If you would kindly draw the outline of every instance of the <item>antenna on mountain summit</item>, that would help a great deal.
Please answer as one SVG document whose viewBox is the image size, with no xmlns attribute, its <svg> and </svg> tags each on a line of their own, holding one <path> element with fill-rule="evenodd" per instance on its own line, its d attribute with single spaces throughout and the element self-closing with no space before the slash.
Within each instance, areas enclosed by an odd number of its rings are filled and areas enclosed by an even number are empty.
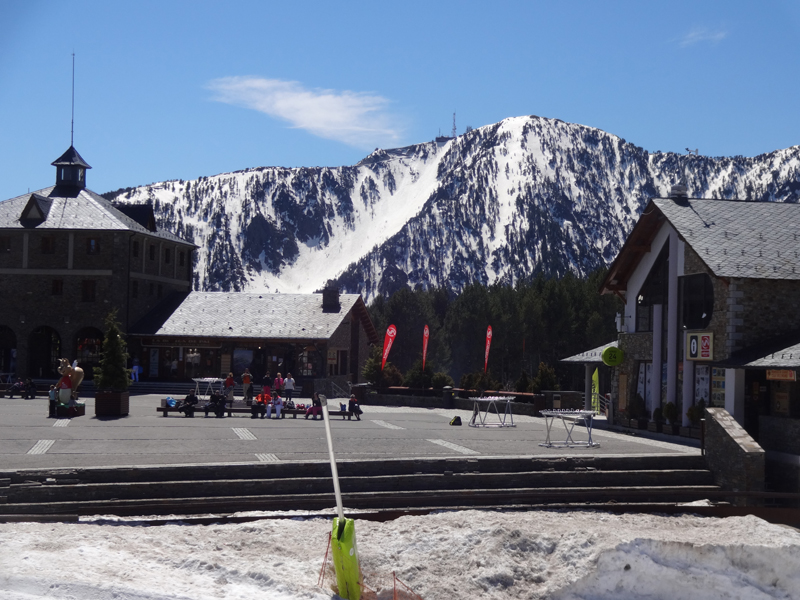
<svg viewBox="0 0 800 600">
<path fill-rule="evenodd" d="M 71 135 L 71 146 L 74 146 L 74 85 L 75 63 L 75 55 L 73 51 L 72 56 L 72 102 Z"/>
<path fill-rule="evenodd" d="M 699 149 L 691 150 L 691 149 L 687 147 L 686 150 L 690 156 L 691 155 L 693 154 L 696 156 L 698 155 L 699 151 Z"/>
<path fill-rule="evenodd" d="M 457 137 L 456 120 L 456 112 L 454 112 L 453 115 L 453 124 L 451 136 L 453 138 Z"/>
</svg>

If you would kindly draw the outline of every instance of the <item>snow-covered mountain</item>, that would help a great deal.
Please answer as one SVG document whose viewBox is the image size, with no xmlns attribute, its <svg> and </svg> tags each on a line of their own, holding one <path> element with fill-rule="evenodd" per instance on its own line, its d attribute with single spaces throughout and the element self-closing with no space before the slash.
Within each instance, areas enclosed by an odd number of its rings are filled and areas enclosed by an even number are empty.
<svg viewBox="0 0 800 600">
<path fill-rule="evenodd" d="M 198 245 L 195 289 L 306 292 L 321 288 L 329 280 L 336 280 L 343 291 L 362 293 L 367 301 L 405 286 L 445 286 L 457 291 L 470 282 L 513 282 L 535 274 L 562 275 L 569 271 L 582 276 L 612 261 L 650 196 L 666 196 L 673 184 L 684 178 L 692 197 L 800 202 L 800 145 L 755 157 L 716 158 L 647 151 L 599 129 L 534 116 L 510 118 L 445 141 L 424 143 L 398 149 L 376 151 L 354 166 L 329 168 L 258 168 L 186 181 L 170 181 L 104 194 L 117 202 L 152 203 L 159 224 Z"/>
</svg>

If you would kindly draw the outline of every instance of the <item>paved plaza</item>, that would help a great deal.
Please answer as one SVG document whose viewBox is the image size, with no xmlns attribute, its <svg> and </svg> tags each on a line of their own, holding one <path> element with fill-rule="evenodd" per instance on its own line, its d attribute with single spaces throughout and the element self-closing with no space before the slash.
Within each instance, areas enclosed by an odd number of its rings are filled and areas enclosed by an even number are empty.
<svg viewBox="0 0 800 600">
<path fill-rule="evenodd" d="M 69 420 L 48 418 L 46 398 L 31 400 L 0 398 L 0 469 L 7 470 L 37 468 L 299 461 L 328 461 L 323 421 L 290 417 L 279 420 L 253 420 L 247 415 L 217 418 L 198 412 L 192 419 L 173 412 L 168 418 L 155 411 L 164 395 L 131 396 L 129 416 L 120 418 L 98 418 L 94 416 L 94 399 L 86 399 L 86 415 Z M 538 445 L 546 440 L 545 419 L 540 417 L 514 416 L 515 428 L 475 428 L 467 426 L 472 413 L 462 410 L 372 406 L 367 403 L 360 421 L 332 418 L 332 431 L 337 460 L 442 457 L 635 455 L 670 453 L 700 453 L 695 440 L 682 440 L 678 444 L 654 434 L 648 437 L 594 429 L 593 436 L 599 447 L 548 448 Z M 553 424 L 552 440 L 564 440 L 564 427 L 557 421 Z M 576 426 L 573 436 L 576 441 L 586 440 L 586 429 Z M 462 418 L 463 426 L 450 426 L 449 422 L 456 414 Z"/>
</svg>

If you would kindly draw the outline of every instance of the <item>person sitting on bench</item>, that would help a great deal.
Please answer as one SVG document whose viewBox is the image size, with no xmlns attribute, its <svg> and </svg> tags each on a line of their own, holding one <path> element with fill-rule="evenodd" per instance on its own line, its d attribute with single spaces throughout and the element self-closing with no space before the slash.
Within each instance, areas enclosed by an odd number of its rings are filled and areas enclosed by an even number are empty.
<svg viewBox="0 0 800 600">
<path fill-rule="evenodd" d="M 321 401 L 317 392 L 314 392 L 312 399 L 312 404 L 306 409 L 305 418 L 308 419 L 310 413 L 312 416 L 312 420 L 316 420 L 317 415 L 321 413 L 322 408 Z"/>
<path fill-rule="evenodd" d="M 269 395 L 263 393 L 257 395 L 254 400 L 251 406 L 251 418 L 255 419 L 259 417 L 263 419 L 266 413 L 267 405 L 271 399 Z"/>
<path fill-rule="evenodd" d="M 278 395 L 277 391 L 273 391 L 273 397 L 271 402 L 267 405 L 266 410 L 266 418 L 270 420 L 273 407 L 276 413 L 276 419 L 281 419 L 281 411 L 283 407 L 283 402 L 282 398 Z"/>
<path fill-rule="evenodd" d="M 357 420 L 360 421 L 360 416 L 363 412 L 358 405 L 357 400 L 354 394 L 351 394 L 348 405 L 348 410 L 351 414 L 356 416 Z M 351 417 L 349 415 L 348 420 L 351 420 Z"/>
<path fill-rule="evenodd" d="M 199 401 L 194 391 L 190 391 L 188 395 L 177 405 L 177 410 L 184 413 L 185 417 L 193 418 L 195 410 L 195 408 Z"/>
<path fill-rule="evenodd" d="M 226 402 L 225 396 L 221 394 L 212 393 L 209 398 L 209 402 L 202 407 L 205 412 L 205 416 L 208 417 L 209 412 L 214 412 L 217 418 L 224 417 Z"/>
</svg>

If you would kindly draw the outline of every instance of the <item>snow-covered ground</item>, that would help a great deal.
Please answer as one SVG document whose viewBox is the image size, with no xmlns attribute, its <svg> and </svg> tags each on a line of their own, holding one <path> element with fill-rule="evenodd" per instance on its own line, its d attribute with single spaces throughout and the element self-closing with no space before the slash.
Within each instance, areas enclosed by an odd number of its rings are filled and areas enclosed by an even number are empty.
<svg viewBox="0 0 800 600">
<path fill-rule="evenodd" d="M 425 600 L 477 598 L 546 599 L 733 599 L 800 598 L 800 532 L 752 517 L 718 519 L 693 516 L 617 515 L 594 512 L 504 512 L 464 511 L 403 518 L 384 523 L 356 520 L 358 547 L 366 583 L 373 589 L 382 585 L 390 588 L 376 597 L 391 598 L 392 571 Z M 86 519 L 80 523 L 0 523 L 0 600 L 63 598 L 100 600 L 229 599 L 330 599 L 334 596 L 330 569 L 321 588 L 317 583 L 326 550 L 330 520 L 297 516 L 292 519 L 267 519 L 240 524 L 146 526 L 139 522 L 116 519 Z"/>
</svg>

